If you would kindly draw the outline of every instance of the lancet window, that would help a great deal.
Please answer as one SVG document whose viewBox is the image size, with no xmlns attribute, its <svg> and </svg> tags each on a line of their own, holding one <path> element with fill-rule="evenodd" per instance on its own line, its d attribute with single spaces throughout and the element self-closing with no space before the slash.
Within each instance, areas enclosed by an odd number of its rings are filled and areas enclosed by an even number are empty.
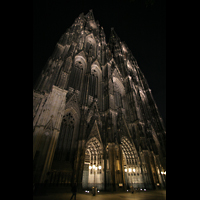
<svg viewBox="0 0 200 200">
<path fill-rule="evenodd" d="M 72 68 L 69 81 L 68 86 L 69 87 L 71 87 L 75 89 L 76 90 L 80 90 L 81 81 L 82 79 L 83 67 L 81 61 L 77 61 L 76 63 L 75 61 L 75 65 Z"/>
<path fill-rule="evenodd" d="M 115 105 L 118 107 L 122 107 L 121 95 L 118 91 L 114 91 Z"/>
<path fill-rule="evenodd" d="M 62 161 L 67 160 L 68 162 L 69 158 L 70 152 L 73 135 L 74 129 L 74 119 L 70 112 L 63 117 L 62 125 L 61 126 L 61 130 L 59 136 L 57 145 L 54 159 L 57 160 Z"/>
<path fill-rule="evenodd" d="M 89 95 L 93 96 L 93 97 L 97 98 L 98 90 L 98 76 L 94 74 L 91 74 L 89 81 Z"/>
<path fill-rule="evenodd" d="M 115 104 L 117 108 L 122 107 L 122 97 L 120 89 L 117 83 L 115 81 L 114 84 L 114 96 Z"/>
<path fill-rule="evenodd" d="M 86 48 L 86 52 L 90 53 L 89 52 L 89 50 L 92 49 L 92 45 L 90 40 L 88 43 L 87 41 Z"/>
<path fill-rule="evenodd" d="M 87 36 L 86 39 L 85 44 L 86 42 L 85 48 L 85 52 L 88 53 L 89 56 L 94 56 L 95 58 L 96 54 L 96 42 L 94 38 L 90 35 L 91 36 Z"/>
</svg>

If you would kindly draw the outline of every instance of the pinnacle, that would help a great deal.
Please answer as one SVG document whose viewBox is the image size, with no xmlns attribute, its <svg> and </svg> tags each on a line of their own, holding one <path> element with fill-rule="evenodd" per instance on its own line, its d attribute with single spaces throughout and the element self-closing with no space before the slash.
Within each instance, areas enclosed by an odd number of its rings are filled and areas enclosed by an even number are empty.
<svg viewBox="0 0 200 200">
<path fill-rule="evenodd" d="M 114 31 L 114 27 L 111 27 L 111 34 L 110 35 L 116 38 L 118 38 L 118 34 L 117 36 L 115 29 Z"/>
<path fill-rule="evenodd" d="M 94 19 L 93 10 L 91 8 L 89 11 L 85 16 L 86 19 L 89 20 L 96 20 Z"/>
<path fill-rule="evenodd" d="M 111 31 L 109 39 L 109 43 L 111 44 L 113 42 L 115 43 L 117 40 L 119 43 L 120 40 L 114 29 L 114 27 L 111 27 Z M 115 42 L 114 42 L 114 41 L 115 41 Z"/>
<path fill-rule="evenodd" d="M 103 27 L 101 27 L 100 31 L 100 35 L 105 37 L 105 35 Z"/>
</svg>

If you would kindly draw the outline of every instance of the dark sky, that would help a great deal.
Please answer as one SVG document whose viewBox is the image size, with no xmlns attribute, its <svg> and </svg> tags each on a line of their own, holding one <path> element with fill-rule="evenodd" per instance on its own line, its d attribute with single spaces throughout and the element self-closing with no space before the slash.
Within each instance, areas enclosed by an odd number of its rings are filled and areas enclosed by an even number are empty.
<svg viewBox="0 0 200 200">
<path fill-rule="evenodd" d="M 91 9 L 93 10 L 94 18 L 99 21 L 101 27 L 103 26 L 106 36 L 106 41 L 108 42 L 111 27 L 113 27 L 120 39 L 126 43 L 136 59 L 141 70 L 146 78 L 165 125 L 166 125 L 166 0 L 105 0 L 99 1 L 71 0 L 33 0 L 33 84 L 34 84 L 46 62 L 53 52 L 55 46 L 62 34 L 73 24 L 75 19 L 83 12 L 85 15 Z M 155 3 L 146 7 L 145 2 L 150 2 L 155 2 Z"/>
</svg>

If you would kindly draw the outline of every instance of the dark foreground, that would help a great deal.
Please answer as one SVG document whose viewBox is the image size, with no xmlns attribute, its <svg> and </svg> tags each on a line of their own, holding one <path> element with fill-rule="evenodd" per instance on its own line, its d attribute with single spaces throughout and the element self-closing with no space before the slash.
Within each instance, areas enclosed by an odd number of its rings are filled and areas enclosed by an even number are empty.
<svg viewBox="0 0 200 200">
<path fill-rule="evenodd" d="M 120 192 L 114 193 L 116 192 L 111 193 L 107 192 L 101 192 L 99 193 L 95 196 L 92 195 L 91 190 L 90 193 L 77 193 L 76 198 L 76 200 L 123 200 L 121 199 L 126 200 L 166 200 L 166 190 L 146 190 L 148 191 L 136 192 L 133 194 L 129 192 L 124 192 L 118 193 Z M 33 196 L 33 200 L 70 200 L 72 194 L 70 193 L 48 193 L 50 194 L 45 194 L 41 195 Z"/>
</svg>

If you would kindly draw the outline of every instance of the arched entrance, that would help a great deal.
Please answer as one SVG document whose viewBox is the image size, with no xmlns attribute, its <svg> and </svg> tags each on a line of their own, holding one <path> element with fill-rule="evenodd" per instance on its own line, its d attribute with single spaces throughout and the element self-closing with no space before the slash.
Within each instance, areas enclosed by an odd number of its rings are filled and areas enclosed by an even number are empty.
<svg viewBox="0 0 200 200">
<path fill-rule="evenodd" d="M 103 190 L 104 188 L 104 166 L 103 153 L 103 149 L 102 145 L 99 140 L 95 137 L 93 137 L 86 143 L 85 154 L 84 167 L 83 171 L 82 184 L 83 189 L 90 189 L 94 186 L 97 187 L 98 190 Z"/>
<path fill-rule="evenodd" d="M 135 148 L 128 138 L 124 136 L 121 138 L 122 150 L 124 167 L 125 183 L 126 181 L 127 188 L 130 188 L 132 186 L 135 188 L 143 188 L 144 186 L 142 171 L 140 166 L 138 162 L 138 158 L 137 153 Z"/>
</svg>

